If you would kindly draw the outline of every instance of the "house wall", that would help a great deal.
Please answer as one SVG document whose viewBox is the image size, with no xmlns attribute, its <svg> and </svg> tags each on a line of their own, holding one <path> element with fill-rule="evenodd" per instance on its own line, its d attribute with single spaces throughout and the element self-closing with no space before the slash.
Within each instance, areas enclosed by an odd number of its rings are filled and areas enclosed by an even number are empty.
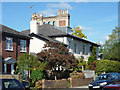
<svg viewBox="0 0 120 90">
<path fill-rule="evenodd" d="M 26 53 L 24 52 L 20 52 L 20 41 L 17 42 L 17 38 L 18 39 L 20 40 L 21 39 L 14 36 L 4 35 L 1 36 L 3 36 L 2 39 L 2 56 L 3 58 L 12 57 L 15 59 L 13 60 L 17 60 L 17 57 L 21 54 Z M 5 50 L 5 43 L 6 37 L 12 37 L 13 39 L 13 51 L 11 51 Z M 26 50 L 28 51 L 25 51 L 29 53 L 29 40 L 27 40 L 27 45 Z M 18 45 L 17 46 L 17 44 L 18 44 Z M 17 54 L 17 52 L 18 52 L 18 53 Z"/>
<path fill-rule="evenodd" d="M 43 17 L 42 13 L 37 14 L 35 13 L 32 14 L 31 23 L 33 21 L 37 21 L 38 26 L 39 25 L 43 25 L 45 21 L 46 24 L 48 24 L 49 21 L 52 26 L 54 21 L 56 24 L 55 26 L 68 26 L 69 28 L 70 24 L 70 15 L 68 14 L 68 10 L 64 9 L 66 10 L 63 10 L 59 9 L 57 15 L 55 16 L 47 17 Z"/>
<path fill-rule="evenodd" d="M 20 38 L 17 37 L 4 34 L 2 36 L 2 59 L 4 59 L 8 57 L 12 57 L 13 59 L 17 61 L 17 59 L 20 54 L 24 54 L 25 52 L 20 52 L 20 40 L 21 39 L 23 38 Z M 9 37 L 13 38 L 13 51 L 9 51 L 5 49 L 5 43 L 6 37 Z M 29 54 L 29 40 L 27 40 L 26 45 L 27 43 L 26 49 L 27 54 L 28 52 Z M 4 66 L 5 68 L 4 63 L 4 62 L 2 62 L 2 72 L 4 72 Z M 16 66 L 15 63 L 13 67 L 14 67 L 15 70 Z M 19 39 L 19 41 L 17 41 L 18 39 Z"/>
<path fill-rule="evenodd" d="M 30 40 L 30 53 L 34 55 L 35 55 L 40 52 L 41 52 L 43 47 L 45 43 L 45 41 L 38 39 L 34 37 L 31 38 L 34 38 Z"/>
<path fill-rule="evenodd" d="M 91 55 L 90 46 L 91 48 L 92 44 L 88 43 L 75 39 L 74 39 L 70 37 L 56 37 L 55 39 L 61 42 L 63 42 L 63 43 L 68 45 L 69 43 L 70 42 L 71 42 L 70 45 L 69 51 L 74 54 L 76 58 L 81 58 L 79 57 L 84 56 L 84 60 L 87 61 L 88 61 L 88 57 Z M 75 43 L 76 45 L 76 52 L 74 52 L 75 48 Z M 83 45 L 85 47 L 84 50 L 84 55 L 83 52 Z"/>
</svg>

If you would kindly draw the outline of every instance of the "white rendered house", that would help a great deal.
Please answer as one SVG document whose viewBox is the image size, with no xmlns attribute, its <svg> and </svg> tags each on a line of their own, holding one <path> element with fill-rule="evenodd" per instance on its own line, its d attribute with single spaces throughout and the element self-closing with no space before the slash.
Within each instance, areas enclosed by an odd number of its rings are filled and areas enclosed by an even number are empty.
<svg viewBox="0 0 120 90">
<path fill-rule="evenodd" d="M 80 57 L 84 58 L 85 61 L 88 61 L 88 57 L 91 55 L 91 51 L 93 46 L 97 46 L 98 47 L 99 45 L 95 43 L 85 39 L 83 39 L 79 37 L 73 35 L 72 32 L 71 28 L 69 27 L 70 25 L 70 15 L 68 14 L 68 10 L 62 11 L 63 10 L 58 10 L 58 14 L 55 16 L 47 17 L 43 17 L 42 14 L 35 14 L 35 12 L 32 16 L 30 24 L 30 30 L 24 31 L 22 32 L 25 33 L 26 33 L 30 35 L 33 39 L 30 40 L 30 53 L 34 55 L 35 55 L 40 52 L 41 52 L 42 48 L 46 42 L 47 41 L 57 42 L 61 42 L 69 46 L 68 47 L 68 48 L 70 52 L 74 54 L 76 58 L 82 58 Z M 96 55 L 98 56 L 98 48 L 97 51 Z"/>
</svg>

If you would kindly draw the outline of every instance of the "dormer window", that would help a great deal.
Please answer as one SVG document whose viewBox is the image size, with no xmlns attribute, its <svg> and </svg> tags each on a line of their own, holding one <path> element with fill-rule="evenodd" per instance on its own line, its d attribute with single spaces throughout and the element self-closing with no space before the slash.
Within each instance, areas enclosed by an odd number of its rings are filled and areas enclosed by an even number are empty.
<svg viewBox="0 0 120 90">
<path fill-rule="evenodd" d="M 20 52 L 26 52 L 26 40 L 20 40 Z"/>
<path fill-rule="evenodd" d="M 5 42 L 6 50 L 13 51 L 13 38 L 10 37 L 6 37 L 6 38 Z"/>
</svg>

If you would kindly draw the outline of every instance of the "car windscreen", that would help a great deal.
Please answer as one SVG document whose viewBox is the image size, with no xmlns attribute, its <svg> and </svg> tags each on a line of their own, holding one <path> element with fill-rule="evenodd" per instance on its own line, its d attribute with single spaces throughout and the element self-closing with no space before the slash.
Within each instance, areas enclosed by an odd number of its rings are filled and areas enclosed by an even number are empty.
<svg viewBox="0 0 120 90">
<path fill-rule="evenodd" d="M 103 80 L 107 80 L 110 79 L 110 75 L 108 74 L 103 74 L 105 75 L 101 75 L 96 78 L 95 81 Z"/>
<path fill-rule="evenodd" d="M 18 81 L 14 80 L 2 80 L 2 84 L 3 88 L 7 88 L 5 89 L 10 88 L 20 88 L 20 85 Z"/>
</svg>

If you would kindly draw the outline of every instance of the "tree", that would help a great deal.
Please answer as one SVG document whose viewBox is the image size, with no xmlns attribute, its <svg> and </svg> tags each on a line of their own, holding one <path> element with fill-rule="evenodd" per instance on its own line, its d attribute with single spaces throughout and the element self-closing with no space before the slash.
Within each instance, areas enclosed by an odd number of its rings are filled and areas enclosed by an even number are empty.
<svg viewBox="0 0 120 90">
<path fill-rule="evenodd" d="M 31 71 L 35 68 L 39 67 L 40 63 L 37 58 L 32 55 L 30 55 L 27 53 L 23 54 L 21 54 L 18 58 L 17 65 L 20 73 L 23 73 L 24 71 L 28 71 L 29 75 Z M 28 75 L 28 77 L 29 77 L 29 76 Z"/>
<path fill-rule="evenodd" d="M 120 60 L 120 56 L 119 53 L 120 49 L 119 51 L 120 43 L 118 34 L 118 30 L 119 31 L 117 27 L 114 29 L 113 28 L 112 34 L 108 35 L 109 39 L 105 41 L 105 44 L 103 46 L 103 55 L 104 59 L 116 60 Z"/>
<path fill-rule="evenodd" d="M 97 60 L 96 51 L 96 47 L 94 45 L 92 48 L 92 54 L 88 59 L 88 65 L 90 65 L 90 63 L 95 62 Z"/>
<path fill-rule="evenodd" d="M 81 38 L 86 38 L 87 40 L 87 36 L 85 36 L 82 32 L 83 30 L 78 27 L 75 27 L 71 30 L 73 31 L 73 35 L 77 36 Z"/>
<path fill-rule="evenodd" d="M 50 42 L 49 42 L 45 44 L 42 51 L 36 55 L 39 57 L 37 58 L 41 59 L 50 64 L 51 68 L 55 68 L 54 69 L 57 67 L 60 67 L 61 66 L 65 68 L 66 70 L 73 69 L 76 67 L 77 67 L 78 60 L 76 60 L 73 54 L 70 54 L 68 49 L 62 44 Z"/>
</svg>

